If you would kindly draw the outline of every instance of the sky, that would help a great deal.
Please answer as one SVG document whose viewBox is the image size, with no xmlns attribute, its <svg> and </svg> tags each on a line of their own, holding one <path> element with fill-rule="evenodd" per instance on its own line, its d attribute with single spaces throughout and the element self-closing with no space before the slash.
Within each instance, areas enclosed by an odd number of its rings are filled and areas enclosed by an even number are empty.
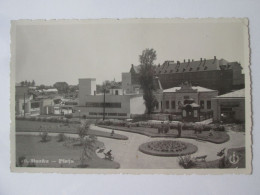
<svg viewBox="0 0 260 195">
<path fill-rule="evenodd" d="M 74 21 L 72 20 L 64 22 L 58 21 L 29 21 L 17 22 L 15 26 L 15 32 L 11 39 L 15 47 L 14 61 L 16 82 L 27 80 L 35 80 L 36 84 L 52 85 L 56 82 L 64 81 L 70 84 L 78 84 L 78 78 L 96 78 L 98 85 L 105 80 L 112 80 L 121 81 L 121 73 L 130 71 L 131 64 L 139 65 L 139 56 L 145 48 L 150 48 L 156 49 L 157 57 L 155 64 L 161 64 L 166 60 L 181 61 L 191 59 L 198 60 L 201 58 L 211 59 L 215 56 L 219 59 L 223 58 L 229 61 L 236 61 L 240 62 L 242 66 L 247 66 L 249 60 L 247 50 L 247 26 L 243 20 L 214 20 L 210 22 L 207 20 L 182 20 L 181 22 L 176 20 L 108 20 Z"/>
</svg>

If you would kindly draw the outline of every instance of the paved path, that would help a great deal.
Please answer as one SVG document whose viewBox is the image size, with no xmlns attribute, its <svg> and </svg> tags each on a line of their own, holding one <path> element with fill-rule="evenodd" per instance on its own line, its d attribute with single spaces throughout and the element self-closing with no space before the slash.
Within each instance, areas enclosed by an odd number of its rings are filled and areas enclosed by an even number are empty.
<svg viewBox="0 0 260 195">
<path fill-rule="evenodd" d="M 127 169 L 138 168 L 142 169 L 157 168 L 157 169 L 164 168 L 166 169 L 171 168 L 180 168 L 177 157 L 159 157 L 145 154 L 139 151 L 138 149 L 141 144 L 149 141 L 162 140 L 176 140 L 176 138 L 150 138 L 146 136 L 134 133 L 120 131 L 120 134 L 127 136 L 130 139 L 126 140 L 114 140 L 106 138 L 97 138 L 105 144 L 106 150 L 111 150 L 116 162 L 120 162 L 120 168 Z M 245 146 L 245 137 L 244 133 L 229 131 L 230 139 L 228 142 L 221 144 L 215 144 L 207 142 L 194 140 L 192 139 L 178 138 L 178 140 L 188 142 L 197 145 L 198 149 L 197 153 L 193 154 L 192 156 L 208 155 L 206 159 L 207 161 L 214 160 L 218 158 L 216 154 L 223 148 L 232 148 L 241 147 Z M 110 131 L 112 130 L 94 126 L 91 127 L 94 129 L 104 131 Z M 115 129 L 115 133 L 117 132 Z"/>
</svg>

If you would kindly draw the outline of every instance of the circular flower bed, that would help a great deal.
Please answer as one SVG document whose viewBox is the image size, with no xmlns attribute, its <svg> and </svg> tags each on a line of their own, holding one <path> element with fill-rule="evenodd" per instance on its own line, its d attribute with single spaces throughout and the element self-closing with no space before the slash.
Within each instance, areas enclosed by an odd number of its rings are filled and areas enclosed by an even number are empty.
<svg viewBox="0 0 260 195">
<path fill-rule="evenodd" d="M 144 153 L 146 154 L 158 156 L 179 156 L 186 155 L 194 153 L 198 150 L 197 146 L 194 145 L 190 143 L 178 141 L 167 140 L 163 140 L 161 141 L 153 141 L 145 143 L 139 146 L 139 150 Z"/>
</svg>

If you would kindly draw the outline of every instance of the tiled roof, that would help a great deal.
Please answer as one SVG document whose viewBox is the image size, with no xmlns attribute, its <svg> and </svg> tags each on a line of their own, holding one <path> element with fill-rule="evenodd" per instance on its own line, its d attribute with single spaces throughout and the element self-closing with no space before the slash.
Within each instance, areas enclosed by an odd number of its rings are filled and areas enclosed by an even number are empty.
<svg viewBox="0 0 260 195">
<path fill-rule="evenodd" d="M 216 90 L 214 90 L 198 86 L 193 86 L 191 87 L 193 90 L 197 90 L 197 92 L 211 92 Z M 171 88 L 163 90 L 163 92 L 176 92 L 176 91 L 181 89 L 181 87 L 175 87 Z"/>
<path fill-rule="evenodd" d="M 234 91 L 229 93 L 218 96 L 215 98 L 245 98 L 245 89 L 241 89 L 241 90 Z"/>
<path fill-rule="evenodd" d="M 192 72 L 203 71 L 216 70 L 220 70 L 223 66 L 223 68 L 230 69 L 232 68 L 226 60 L 222 59 L 218 60 L 218 59 L 202 59 L 197 61 L 189 60 L 183 62 L 165 61 L 162 65 L 158 65 L 155 70 L 155 74 L 164 74 L 179 73 Z"/>
</svg>

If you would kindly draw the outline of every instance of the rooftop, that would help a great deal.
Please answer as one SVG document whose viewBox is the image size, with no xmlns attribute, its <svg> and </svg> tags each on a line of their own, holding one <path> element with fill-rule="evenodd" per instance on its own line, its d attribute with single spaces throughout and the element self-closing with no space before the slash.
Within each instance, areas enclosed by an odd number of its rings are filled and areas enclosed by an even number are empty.
<svg viewBox="0 0 260 195">
<path fill-rule="evenodd" d="M 158 65 L 155 69 L 155 74 L 165 74 L 178 73 L 193 72 L 204 71 L 219 70 L 223 69 L 227 70 L 228 69 L 232 69 L 233 66 L 239 64 L 236 62 L 231 62 L 231 63 L 223 59 L 218 59 L 215 57 L 212 59 L 201 59 L 196 61 L 188 59 L 189 60 L 184 60 L 183 62 L 177 61 L 178 62 L 170 61 L 165 61 L 162 65 Z"/>
<path fill-rule="evenodd" d="M 214 90 L 198 86 L 192 86 L 191 89 L 196 90 L 198 91 L 196 92 L 208 92 L 217 91 L 215 90 Z M 177 92 L 177 90 L 179 90 L 183 87 L 175 87 L 171 88 L 163 90 L 163 92 Z"/>
<path fill-rule="evenodd" d="M 240 89 L 242 90 L 239 90 L 228 93 L 215 97 L 217 98 L 245 98 L 245 89 Z"/>
</svg>

